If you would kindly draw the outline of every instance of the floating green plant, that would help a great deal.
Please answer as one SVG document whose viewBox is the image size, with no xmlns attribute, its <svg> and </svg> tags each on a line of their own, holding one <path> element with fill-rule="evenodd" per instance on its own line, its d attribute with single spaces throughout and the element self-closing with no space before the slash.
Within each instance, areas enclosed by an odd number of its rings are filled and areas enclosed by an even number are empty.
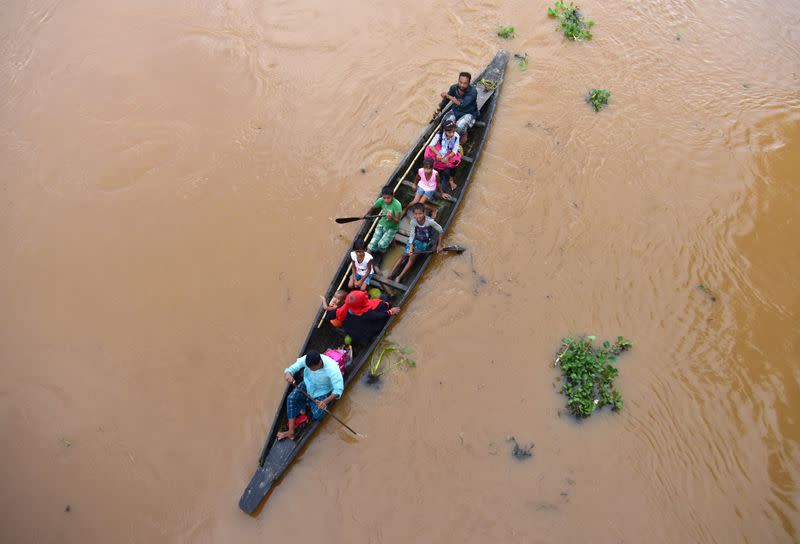
<svg viewBox="0 0 800 544">
<path fill-rule="evenodd" d="M 704 284 L 699 284 L 698 289 L 705 294 L 708 299 L 712 302 L 716 302 L 717 298 L 717 297 L 714 291 L 710 288 Z"/>
<path fill-rule="evenodd" d="M 490 91 L 496 89 L 497 85 L 497 81 L 488 80 L 484 78 L 481 78 L 478 83 L 482 85 L 486 91 Z"/>
<path fill-rule="evenodd" d="M 595 411 L 609 405 L 615 412 L 623 407 L 622 397 L 612 383 L 618 374 L 618 370 L 614 365 L 617 355 L 633 347 L 629 341 L 620 336 L 613 345 L 606 340 L 600 347 L 594 346 L 595 336 L 579 337 L 574 338 L 566 337 L 562 340 L 562 346 L 555 360 L 555 366 L 560 366 L 564 382 L 561 390 L 567 397 L 567 407 L 575 417 L 587 418 Z"/>
<path fill-rule="evenodd" d="M 500 24 L 498 26 L 498 36 L 505 39 L 509 39 L 514 37 L 515 31 L 514 27 Z"/>
<path fill-rule="evenodd" d="M 605 89 L 592 89 L 587 93 L 586 101 L 591 104 L 597 113 L 603 106 L 607 105 L 611 92 Z"/>
<path fill-rule="evenodd" d="M 518 61 L 518 66 L 521 71 L 525 71 L 527 69 L 528 63 L 528 55 L 529 54 L 526 53 L 522 54 L 514 54 L 514 58 Z"/>
<path fill-rule="evenodd" d="M 393 367 L 399 366 L 416 367 L 416 361 L 408 356 L 412 353 L 410 348 L 405 347 L 389 341 L 383 341 L 373 353 L 369 365 L 369 373 L 367 377 L 367 382 L 373 384 L 379 380 L 380 376 L 384 374 Z M 390 354 L 395 354 L 394 360 L 390 361 L 391 357 Z"/>
<path fill-rule="evenodd" d="M 587 40 L 592 40 L 592 35 L 589 29 L 594 25 L 594 21 L 585 19 L 576 6 L 571 1 L 568 5 L 565 1 L 556 1 L 553 8 L 548 8 L 548 16 L 559 18 L 559 25 L 555 28 L 562 30 L 565 36 L 569 39 L 574 41 Z"/>
</svg>

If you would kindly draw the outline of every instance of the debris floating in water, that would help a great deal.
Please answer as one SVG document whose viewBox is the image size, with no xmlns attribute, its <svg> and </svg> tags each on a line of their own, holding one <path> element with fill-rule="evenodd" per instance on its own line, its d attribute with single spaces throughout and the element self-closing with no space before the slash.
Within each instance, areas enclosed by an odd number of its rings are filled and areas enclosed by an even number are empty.
<svg viewBox="0 0 800 544">
<path fill-rule="evenodd" d="M 714 292 L 707 286 L 703 284 L 699 284 L 698 287 L 699 290 L 704 293 L 711 302 L 716 302 L 717 298 Z"/>
<path fill-rule="evenodd" d="M 513 443 L 512 454 L 513 457 L 518 460 L 523 460 L 528 458 L 533 455 L 532 451 L 535 444 L 532 443 L 526 446 L 520 445 L 514 436 L 509 436 L 507 441 Z"/>
<path fill-rule="evenodd" d="M 528 65 L 528 56 L 527 52 L 522 54 L 515 53 L 514 58 L 518 60 L 518 66 L 521 71 L 526 70 Z"/>
</svg>

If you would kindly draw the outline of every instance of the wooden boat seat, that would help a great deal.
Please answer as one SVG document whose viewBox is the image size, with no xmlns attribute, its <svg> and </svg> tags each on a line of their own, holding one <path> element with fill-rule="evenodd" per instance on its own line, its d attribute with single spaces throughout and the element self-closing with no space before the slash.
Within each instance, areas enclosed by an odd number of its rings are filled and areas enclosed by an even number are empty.
<svg viewBox="0 0 800 544">
<path fill-rule="evenodd" d="M 387 287 L 393 288 L 404 292 L 408 290 L 408 286 L 386 278 L 374 275 L 370 279 L 371 283 L 377 283 Z"/>
<path fill-rule="evenodd" d="M 407 240 L 410 233 L 410 219 L 407 213 L 400 221 L 398 227 L 398 233 L 395 237 L 396 240 L 398 235 L 402 235 L 405 239 L 404 244 Z"/>
</svg>

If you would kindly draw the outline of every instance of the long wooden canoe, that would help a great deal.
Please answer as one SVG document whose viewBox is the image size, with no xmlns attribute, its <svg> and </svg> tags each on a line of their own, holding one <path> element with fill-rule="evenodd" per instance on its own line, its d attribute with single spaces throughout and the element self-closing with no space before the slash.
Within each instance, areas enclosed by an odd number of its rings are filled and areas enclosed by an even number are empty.
<svg viewBox="0 0 800 544">
<path fill-rule="evenodd" d="M 473 173 L 491 126 L 501 89 L 508 58 L 507 51 L 500 51 L 482 73 L 472 80 L 478 91 L 479 120 L 469 132 L 468 142 L 464 146 L 462 163 L 456 168 L 455 177 L 458 187 L 452 194 L 455 200 L 451 202 L 436 197 L 430 202 L 439 208 L 437 218 L 446 233 L 471 182 Z M 243 511 L 252 514 L 272 488 L 277 479 L 286 471 L 292 461 L 314 434 L 321 422 L 310 422 L 296 432 L 295 440 L 276 441 L 276 433 L 286 426 L 286 399 L 292 388 L 287 386 L 259 458 L 255 473 L 240 498 L 239 506 Z M 415 144 L 390 175 L 386 184 L 394 188 L 395 195 L 404 205 L 413 198 L 412 180 L 422 161 L 424 149 L 440 126 L 447 109 L 437 117 L 431 121 Z M 340 346 L 343 340 L 342 333 L 323 321 L 324 312 L 320 308 L 299 351 L 301 356 L 311 349 L 321 352 Z M 400 307 L 408 297 L 426 269 L 434 255 L 419 256 L 413 267 L 406 275 L 402 284 L 385 280 L 377 286 L 393 291 L 393 304 Z M 385 327 L 367 347 L 355 349 L 352 362 L 345 375 L 345 392 L 381 340 L 394 318 L 390 318 Z M 384 272 L 389 268 L 407 240 L 409 221 L 404 217 L 392 248 L 388 251 L 383 263 Z M 350 250 L 347 250 L 334 276 L 326 295 L 329 300 L 335 291 L 344 285 L 350 272 Z M 378 220 L 364 222 L 357 236 L 368 241 Z M 301 371 L 295 378 L 302 380 Z"/>
</svg>

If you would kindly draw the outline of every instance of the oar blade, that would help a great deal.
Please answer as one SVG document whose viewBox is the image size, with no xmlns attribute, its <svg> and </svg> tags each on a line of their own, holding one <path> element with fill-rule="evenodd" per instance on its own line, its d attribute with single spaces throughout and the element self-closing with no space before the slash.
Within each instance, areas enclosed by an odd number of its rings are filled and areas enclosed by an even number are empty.
<svg viewBox="0 0 800 544">
<path fill-rule="evenodd" d="M 340 217 L 335 219 L 335 222 L 339 224 L 343 224 L 358 221 L 362 219 L 362 217 Z"/>
<path fill-rule="evenodd" d="M 452 245 L 454 246 L 447 246 L 443 248 L 443 251 L 459 253 L 466 251 L 467 247 L 456 245 Z"/>
</svg>

